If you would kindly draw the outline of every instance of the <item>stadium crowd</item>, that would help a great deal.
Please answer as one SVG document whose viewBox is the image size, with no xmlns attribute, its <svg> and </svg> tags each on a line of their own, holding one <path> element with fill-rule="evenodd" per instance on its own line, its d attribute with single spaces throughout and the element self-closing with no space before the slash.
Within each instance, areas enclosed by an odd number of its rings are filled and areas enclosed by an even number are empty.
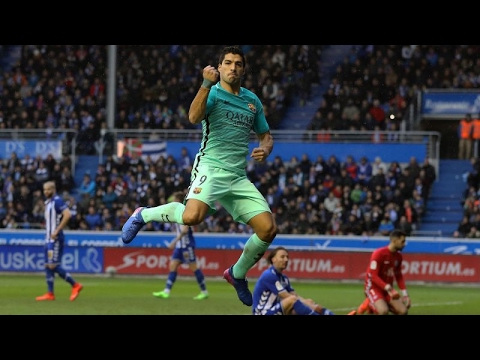
<svg viewBox="0 0 480 360">
<path fill-rule="evenodd" d="M 299 159 L 295 157 L 285 160 L 277 156 L 271 162 L 260 164 L 250 161 L 247 169 L 248 175 L 265 197 L 270 205 L 282 234 L 377 235 L 386 235 L 396 227 L 410 234 L 421 220 L 428 199 L 430 188 L 436 177 L 435 168 L 426 159 L 420 164 L 414 156 L 404 168 L 398 162 L 384 163 L 379 156 L 373 162 L 364 157 L 357 159 L 350 155 L 343 164 L 333 155 L 325 156 L 319 155 L 315 160 L 304 155 Z M 70 230 L 120 230 L 135 208 L 167 203 L 176 191 L 183 191 L 189 186 L 192 157 L 184 147 L 180 154 L 161 157 L 155 162 L 149 159 L 108 156 L 91 175 L 86 172 L 76 194 L 72 194 L 73 180 L 69 171 L 69 158 L 66 154 L 58 163 L 51 155 L 44 161 L 39 157 L 33 160 L 28 156 L 19 160 L 13 152 L 10 159 L 2 161 L 2 207 L 0 227 L 7 228 L 42 226 L 43 206 L 40 187 L 45 180 L 56 181 L 58 191 L 68 203 L 73 215 L 69 225 Z M 204 222 L 196 227 L 195 232 L 249 233 L 251 228 L 235 222 L 219 204 L 217 213 L 208 217 Z M 170 225 L 152 222 L 147 225 L 145 231 L 168 230 Z"/>
<path fill-rule="evenodd" d="M 332 154 L 319 154 L 317 159 L 274 159 L 265 166 L 249 165 L 249 174 L 265 195 L 277 217 L 280 233 L 335 234 L 377 234 L 385 228 L 404 227 L 408 234 L 421 219 L 434 173 L 427 159 L 421 165 L 415 160 L 403 167 L 397 163 L 383 164 L 383 176 L 377 173 L 375 160 L 350 158 L 342 164 Z M 398 130 L 407 108 L 420 90 L 430 88 L 480 88 L 478 45 L 356 45 L 336 70 L 308 130 Z M 61 193 L 67 196 L 74 214 L 70 229 L 86 229 L 119 230 L 135 206 L 164 203 L 174 191 L 187 188 L 189 181 L 187 159 L 176 154 L 155 162 L 109 157 L 92 178 L 86 175 L 83 184 L 74 184 L 68 169 L 68 154 L 62 159 L 2 159 L 0 217 L 2 227 L 14 227 L 18 224 L 36 223 L 41 220 L 39 182 L 54 178 Z M 106 45 L 23 45 L 20 62 L 10 71 L 0 70 L 0 129 L 74 129 L 78 131 L 76 153 L 80 155 L 96 154 L 95 145 L 106 126 Z M 141 126 L 147 129 L 183 129 L 191 127 L 186 118 L 187 108 L 199 85 L 200 70 L 207 63 L 214 63 L 219 45 L 118 45 L 115 128 L 135 129 Z M 303 103 L 310 97 L 311 84 L 320 82 L 319 70 L 323 45 L 243 45 L 249 59 L 253 59 L 243 85 L 258 94 L 264 103 L 266 115 L 273 130 L 277 127 L 294 99 L 300 98 Z M 197 231 L 249 232 L 248 228 L 234 224 L 220 208 L 216 216 L 208 218 Z M 85 190 L 90 184 L 90 192 L 77 198 L 71 191 L 76 187 Z M 162 229 L 160 224 L 151 224 L 150 230 Z M 363 173 L 370 167 L 372 175 Z"/>
</svg>

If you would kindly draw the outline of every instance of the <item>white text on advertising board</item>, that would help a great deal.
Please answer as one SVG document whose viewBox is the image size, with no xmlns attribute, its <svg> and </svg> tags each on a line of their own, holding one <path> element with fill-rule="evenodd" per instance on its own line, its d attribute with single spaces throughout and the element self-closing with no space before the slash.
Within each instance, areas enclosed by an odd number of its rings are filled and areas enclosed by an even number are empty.
<svg viewBox="0 0 480 360">
<path fill-rule="evenodd" d="M 403 272 L 406 274 L 425 275 L 432 275 L 443 276 L 447 275 L 462 276 L 475 276 L 475 269 L 469 268 L 462 268 L 462 264 L 460 262 L 440 261 L 405 261 L 405 259 L 402 263 Z"/>
</svg>

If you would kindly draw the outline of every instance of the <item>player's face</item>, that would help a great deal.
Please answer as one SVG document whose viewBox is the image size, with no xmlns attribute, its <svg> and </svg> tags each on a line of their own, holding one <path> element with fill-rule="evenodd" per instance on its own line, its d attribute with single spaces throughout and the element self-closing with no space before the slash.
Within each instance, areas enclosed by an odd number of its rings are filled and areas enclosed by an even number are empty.
<svg viewBox="0 0 480 360">
<path fill-rule="evenodd" d="M 218 70 L 220 74 L 221 80 L 231 85 L 238 84 L 240 83 L 241 79 L 244 74 L 244 66 L 243 61 L 241 56 L 237 54 L 226 54 L 224 59 L 222 63 L 218 65 Z"/>
<path fill-rule="evenodd" d="M 398 251 L 404 250 L 403 249 L 406 245 L 406 239 L 405 237 L 401 237 L 394 240 L 395 249 Z"/>
<path fill-rule="evenodd" d="M 46 198 L 48 198 L 48 199 L 52 197 L 53 193 L 53 188 L 51 186 L 45 185 L 43 188 L 43 193 Z"/>
<path fill-rule="evenodd" d="M 284 250 L 279 250 L 276 254 L 272 259 L 272 263 L 275 268 L 279 271 L 281 272 L 286 269 L 288 265 L 289 257 L 288 253 Z"/>
</svg>

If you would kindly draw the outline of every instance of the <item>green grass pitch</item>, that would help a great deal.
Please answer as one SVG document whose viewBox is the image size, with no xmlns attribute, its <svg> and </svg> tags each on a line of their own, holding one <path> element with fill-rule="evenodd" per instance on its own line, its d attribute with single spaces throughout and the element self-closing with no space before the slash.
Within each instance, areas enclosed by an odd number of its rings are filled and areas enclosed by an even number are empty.
<svg viewBox="0 0 480 360">
<path fill-rule="evenodd" d="M 152 296 L 152 292 L 162 290 L 166 279 L 159 277 L 130 277 L 120 276 L 110 277 L 101 275 L 97 276 L 74 274 L 75 278 L 83 284 L 84 288 L 79 297 L 73 302 L 69 301 L 70 286 L 57 276 L 55 282 L 56 301 L 38 302 L 34 298 L 46 292 L 46 286 L 43 274 L 0 274 L 1 287 L 0 296 L 0 315 L 250 315 L 250 308 L 246 307 L 237 299 L 234 289 L 221 278 L 207 278 L 207 285 L 210 295 L 208 299 L 199 301 L 192 298 L 200 292 L 198 286 L 192 278 L 178 277 L 169 299 L 159 299 Z M 411 315 L 480 315 L 480 292 L 477 286 L 465 285 L 439 285 L 409 284 L 409 290 L 413 305 L 410 311 Z M 303 296 L 311 298 L 340 315 L 346 314 L 357 307 L 363 299 L 362 283 L 322 282 L 309 282 L 292 280 L 295 290 Z M 249 281 L 252 290 L 255 281 Z"/>
</svg>

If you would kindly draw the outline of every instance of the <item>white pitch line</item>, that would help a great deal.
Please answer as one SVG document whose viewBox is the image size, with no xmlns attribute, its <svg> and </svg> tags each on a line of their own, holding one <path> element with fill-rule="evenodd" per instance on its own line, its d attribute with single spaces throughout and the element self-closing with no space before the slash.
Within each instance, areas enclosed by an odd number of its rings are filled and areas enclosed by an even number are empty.
<svg viewBox="0 0 480 360">
<path fill-rule="evenodd" d="M 452 302 L 434 303 L 422 303 L 418 304 L 412 303 L 412 307 L 429 307 L 440 306 L 461 305 L 464 303 L 460 301 L 454 301 Z"/>
<path fill-rule="evenodd" d="M 445 306 L 449 306 L 460 305 L 464 303 L 460 301 L 454 301 L 452 302 L 442 302 L 422 303 L 414 303 L 413 302 L 412 307 L 426 307 Z M 342 308 L 330 309 L 333 311 L 344 311 L 356 309 L 359 305 L 348 308 Z"/>
</svg>

